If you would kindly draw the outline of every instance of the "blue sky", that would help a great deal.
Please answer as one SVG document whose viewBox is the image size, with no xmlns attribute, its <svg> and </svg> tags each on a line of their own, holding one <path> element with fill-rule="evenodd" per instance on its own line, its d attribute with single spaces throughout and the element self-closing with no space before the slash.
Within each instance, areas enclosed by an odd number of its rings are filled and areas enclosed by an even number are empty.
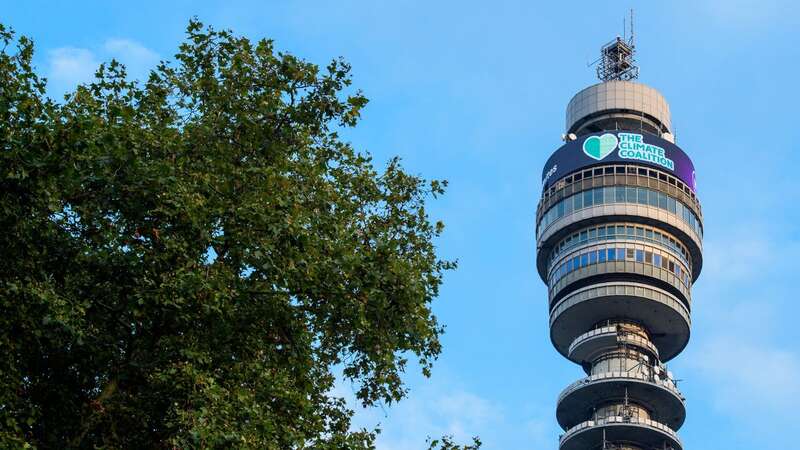
<svg viewBox="0 0 800 450">
<path fill-rule="evenodd" d="M 355 85 L 371 99 L 359 128 L 346 134 L 356 147 L 373 152 L 378 162 L 399 154 L 410 171 L 429 177 L 449 179 L 448 195 L 432 204 L 432 215 L 448 225 L 439 247 L 443 256 L 459 259 L 460 269 L 448 275 L 434 310 L 447 326 L 443 353 L 430 380 L 409 372 L 410 397 L 399 405 L 357 412 L 356 423 L 365 426 L 381 425 L 380 450 L 420 449 L 427 435 L 455 434 L 460 439 L 479 433 L 488 449 L 556 449 L 559 430 L 554 420 L 555 398 L 562 388 L 582 375 L 579 368 L 557 355 L 548 338 L 545 287 L 534 270 L 534 218 L 543 162 L 560 144 L 566 104 L 574 93 L 596 81 L 586 63 L 595 59 L 599 46 L 620 33 L 627 8 L 635 7 L 641 81 L 660 90 L 671 104 L 678 144 L 694 158 L 705 219 L 705 267 L 694 289 L 693 334 L 688 349 L 670 364 L 688 401 L 688 420 L 680 432 L 686 447 L 696 450 L 797 448 L 789 430 L 796 428 L 800 395 L 800 310 L 792 284 L 798 279 L 795 262 L 800 251 L 800 146 L 797 141 L 800 61 L 800 8 L 791 0 L 725 0 L 601 2 L 447 2 L 367 1 L 307 2 L 152 2 L 2 1 L 0 21 L 37 41 L 37 67 L 50 78 L 50 92 L 55 95 L 89 78 L 99 62 L 115 57 L 127 64 L 134 76 L 142 77 L 155 62 L 173 56 L 190 15 L 254 38 L 272 37 L 277 47 L 322 65 L 340 54 L 353 64 Z M 352 388 L 343 382 L 336 391 L 352 398 Z"/>
</svg>

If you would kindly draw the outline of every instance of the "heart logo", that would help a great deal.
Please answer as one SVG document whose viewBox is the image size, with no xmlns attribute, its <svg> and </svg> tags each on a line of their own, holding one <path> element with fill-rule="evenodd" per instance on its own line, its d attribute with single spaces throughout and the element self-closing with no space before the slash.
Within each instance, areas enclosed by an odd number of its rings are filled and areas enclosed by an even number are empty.
<svg viewBox="0 0 800 450">
<path fill-rule="evenodd" d="M 610 154 L 618 146 L 618 139 L 615 134 L 607 133 L 600 136 L 592 136 L 586 139 L 583 144 L 583 150 L 585 154 L 594 159 L 601 160 Z"/>
</svg>

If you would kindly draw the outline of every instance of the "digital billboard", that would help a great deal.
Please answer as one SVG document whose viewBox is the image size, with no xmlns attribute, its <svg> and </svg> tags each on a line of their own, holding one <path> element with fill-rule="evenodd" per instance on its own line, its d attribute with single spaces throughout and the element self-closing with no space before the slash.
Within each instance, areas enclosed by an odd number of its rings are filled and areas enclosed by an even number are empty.
<svg viewBox="0 0 800 450">
<path fill-rule="evenodd" d="M 543 188 L 547 189 L 557 180 L 572 172 L 592 166 L 611 163 L 633 163 L 653 167 L 672 174 L 682 181 L 694 191 L 696 187 L 694 166 L 689 157 L 676 145 L 659 137 L 645 133 L 641 134 L 627 131 L 607 131 L 581 136 L 576 140 L 568 142 L 554 152 L 545 164 L 542 175 Z"/>
</svg>

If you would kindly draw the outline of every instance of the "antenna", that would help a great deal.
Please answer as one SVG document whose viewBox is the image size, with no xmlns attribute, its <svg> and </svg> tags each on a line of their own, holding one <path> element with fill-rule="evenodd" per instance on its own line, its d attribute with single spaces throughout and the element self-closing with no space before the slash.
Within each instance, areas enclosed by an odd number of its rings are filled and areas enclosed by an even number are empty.
<svg viewBox="0 0 800 450">
<path fill-rule="evenodd" d="M 637 79 L 639 74 L 639 69 L 634 58 L 635 52 L 633 13 L 633 9 L 630 10 L 630 37 L 628 37 L 627 28 L 625 18 L 623 18 L 623 37 L 618 37 L 605 45 L 601 49 L 601 57 L 590 65 L 597 64 L 597 75 L 599 79 L 605 82 L 613 80 L 620 80 L 624 81 Z"/>
<path fill-rule="evenodd" d="M 631 7 L 630 12 L 630 43 L 631 47 L 634 47 L 634 11 Z"/>
</svg>

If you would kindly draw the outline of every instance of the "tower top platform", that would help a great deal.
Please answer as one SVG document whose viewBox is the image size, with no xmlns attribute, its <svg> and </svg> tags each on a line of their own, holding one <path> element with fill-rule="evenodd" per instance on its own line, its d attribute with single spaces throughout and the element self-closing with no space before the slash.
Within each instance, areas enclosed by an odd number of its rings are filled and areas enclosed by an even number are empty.
<svg viewBox="0 0 800 450">
<path fill-rule="evenodd" d="M 670 108 L 664 96 L 653 88 L 639 82 L 611 80 L 590 86 L 577 93 L 569 102 L 566 112 L 566 132 L 579 135 L 609 130 L 618 130 L 643 131 L 663 138 L 673 142 Z"/>
</svg>

